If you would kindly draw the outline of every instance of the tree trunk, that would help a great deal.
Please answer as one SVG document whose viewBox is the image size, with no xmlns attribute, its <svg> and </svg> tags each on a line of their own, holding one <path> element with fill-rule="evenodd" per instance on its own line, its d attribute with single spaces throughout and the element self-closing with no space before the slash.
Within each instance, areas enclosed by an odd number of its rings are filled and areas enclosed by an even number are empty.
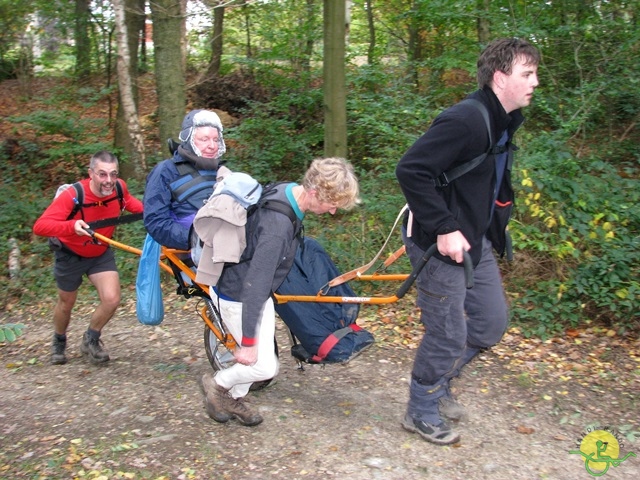
<svg viewBox="0 0 640 480">
<path fill-rule="evenodd" d="M 324 143 L 324 152 L 327 157 L 335 156 L 346 157 L 347 153 L 346 104 L 345 64 L 346 4 L 344 0 L 324 0 L 324 52 L 323 67 L 325 128 Z"/>
<path fill-rule="evenodd" d="M 214 16 L 213 32 L 211 42 L 211 57 L 206 76 L 208 79 L 219 75 L 220 72 L 221 60 L 223 49 L 223 31 L 225 8 L 224 6 L 217 6 L 213 8 Z"/>
<path fill-rule="evenodd" d="M 17 280 L 19 276 L 20 270 L 20 251 L 17 240 L 13 237 L 8 239 L 9 251 L 8 264 L 9 276 L 10 280 Z"/>
<path fill-rule="evenodd" d="M 75 70 L 76 76 L 79 81 L 83 81 L 87 80 L 91 73 L 91 44 L 89 36 L 90 0 L 75 0 L 75 31 L 74 35 L 76 51 L 76 63 Z"/>
<path fill-rule="evenodd" d="M 307 74 L 311 69 L 311 60 L 315 43 L 315 31 L 317 14 L 316 1 L 314 0 L 307 0 L 306 5 L 306 20 L 307 26 L 304 30 L 306 33 L 306 39 L 303 50 L 303 56 L 301 60 L 301 69 Z"/>
<path fill-rule="evenodd" d="M 129 73 L 132 85 L 132 92 L 136 108 L 138 107 L 138 90 L 137 79 L 139 75 L 139 53 L 141 41 L 144 42 L 145 13 L 145 0 L 124 0 L 125 16 L 125 20 L 127 35 L 127 42 L 129 49 Z M 132 155 L 135 149 L 128 129 L 123 106 L 119 95 L 114 131 L 114 144 L 116 148 L 121 149 L 127 157 Z M 123 170 L 127 170 L 126 165 Z"/>
<path fill-rule="evenodd" d="M 246 44 L 245 45 L 246 58 L 250 60 L 253 56 L 252 44 L 251 29 L 252 26 L 251 21 L 250 10 L 246 4 L 241 7 L 244 15 Z"/>
<path fill-rule="evenodd" d="M 412 1 L 411 13 L 409 20 L 409 31 L 408 54 L 408 73 L 407 81 L 417 89 L 419 89 L 419 78 L 417 66 L 423 59 L 422 23 L 419 19 L 418 10 L 420 7 L 417 0 Z"/>
<path fill-rule="evenodd" d="M 173 0 L 155 0 L 150 3 L 152 15 L 156 86 L 158 102 L 159 136 L 159 141 L 163 144 L 179 132 L 186 107 L 186 93 L 184 63 L 181 36 L 185 19 L 180 3 Z"/>
<path fill-rule="evenodd" d="M 490 41 L 490 24 L 489 17 L 490 0 L 478 0 L 478 11 L 479 13 L 477 21 L 477 25 L 478 41 L 481 46 L 486 46 Z"/>
<path fill-rule="evenodd" d="M 373 65 L 377 63 L 375 54 L 376 46 L 376 34 L 374 18 L 373 11 L 373 0 L 366 0 L 365 5 L 366 10 L 367 20 L 369 35 L 369 44 L 367 54 L 367 62 L 369 65 Z"/>
<path fill-rule="evenodd" d="M 113 0 L 116 30 L 118 83 L 120 95 L 120 102 L 122 106 L 128 130 L 134 149 L 130 158 L 133 168 L 135 177 L 139 179 L 143 179 L 146 172 L 145 148 L 138 117 L 137 109 L 134 97 L 131 77 L 130 72 L 130 63 L 129 48 L 127 34 L 127 27 L 125 23 L 125 9 L 124 0 Z"/>
</svg>

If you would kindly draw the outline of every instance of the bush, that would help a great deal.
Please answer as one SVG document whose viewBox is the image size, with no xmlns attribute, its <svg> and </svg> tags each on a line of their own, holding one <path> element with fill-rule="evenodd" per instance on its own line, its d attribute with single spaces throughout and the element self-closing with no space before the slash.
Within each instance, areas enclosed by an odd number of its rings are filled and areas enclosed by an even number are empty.
<svg viewBox="0 0 640 480">
<path fill-rule="evenodd" d="M 568 326 L 574 327 L 595 321 L 618 327 L 622 331 L 640 328 L 638 304 L 640 254 L 638 233 L 640 226 L 640 191 L 637 176 L 622 175 L 616 168 L 597 159 L 578 159 L 572 156 L 560 140 L 551 135 L 539 135 L 538 140 L 531 142 L 525 150 L 530 154 L 521 162 L 524 167 L 517 172 L 518 197 L 521 203 L 511 229 L 515 246 L 543 262 L 545 268 L 539 268 L 534 281 L 522 286 L 514 303 L 513 312 L 517 320 L 529 325 L 536 334 L 558 331 Z"/>
</svg>

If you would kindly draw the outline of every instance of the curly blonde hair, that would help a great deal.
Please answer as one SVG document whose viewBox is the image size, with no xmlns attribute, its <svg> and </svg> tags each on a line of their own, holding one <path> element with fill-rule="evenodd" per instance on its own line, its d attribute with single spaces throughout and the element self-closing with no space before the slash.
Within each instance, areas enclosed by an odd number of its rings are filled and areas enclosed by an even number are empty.
<svg viewBox="0 0 640 480">
<path fill-rule="evenodd" d="M 325 203 L 334 204 L 337 208 L 346 209 L 351 209 L 360 202 L 359 193 L 359 184 L 352 165 L 343 158 L 331 157 L 329 158 L 320 158 L 313 160 L 303 179 L 302 186 L 307 190 L 315 190 L 317 198 L 320 202 Z"/>
</svg>

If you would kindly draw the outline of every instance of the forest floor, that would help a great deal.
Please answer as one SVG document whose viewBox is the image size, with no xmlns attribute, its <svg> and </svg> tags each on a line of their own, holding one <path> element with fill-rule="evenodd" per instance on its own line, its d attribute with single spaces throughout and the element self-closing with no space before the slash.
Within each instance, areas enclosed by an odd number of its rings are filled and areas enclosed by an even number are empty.
<svg viewBox="0 0 640 480">
<path fill-rule="evenodd" d="M 281 371 L 274 385 L 250 395 L 250 401 L 266 420 L 254 429 L 236 423 L 218 424 L 207 417 L 197 379 L 210 368 L 203 346 L 203 324 L 196 313 L 196 300 L 179 299 L 168 287 L 165 292 L 166 318 L 159 327 L 143 326 L 136 321 L 134 292 L 126 288 L 123 305 L 102 336 L 112 359 L 106 366 L 91 365 L 79 353 L 79 343 L 91 308 L 92 294 L 87 285 L 69 331 L 68 364 L 56 367 L 49 364 L 52 298 L 42 298 L 41 304 L 17 307 L 0 315 L 0 323 L 20 322 L 26 325 L 25 333 L 14 342 L 0 345 L 0 478 L 59 479 L 270 479 L 489 479 L 500 480 L 537 479 L 576 480 L 590 478 L 583 457 L 573 451 L 595 452 L 591 430 L 611 433 L 619 444 L 611 456 L 617 460 L 636 452 L 618 465 L 591 462 L 591 471 L 600 472 L 607 466 L 606 479 L 640 478 L 639 406 L 640 390 L 640 342 L 608 335 L 606 330 L 592 329 L 545 341 L 526 339 L 513 328 L 499 345 L 477 357 L 454 384 L 457 397 L 468 409 L 469 419 L 456 425 L 462 436 L 461 442 L 441 448 L 403 430 L 400 425 L 408 398 L 408 384 L 415 347 L 423 331 L 410 317 L 401 320 L 399 307 L 363 306 L 358 323 L 375 333 L 378 342 L 347 365 L 307 365 L 301 371 L 289 353 L 290 342 L 284 324 L 278 320 Z M 407 296 L 402 305 L 411 312 L 412 299 Z"/>
<path fill-rule="evenodd" d="M 350 480 L 477 479 L 507 480 L 534 479 L 577 480 L 600 476 L 611 479 L 640 478 L 640 340 L 599 326 L 570 331 L 544 341 L 527 337 L 512 327 L 497 346 L 477 357 L 454 383 L 455 393 L 468 410 L 469 418 L 455 425 L 463 437 L 458 444 L 438 448 L 399 426 L 408 401 L 408 383 L 415 349 L 423 333 L 411 293 L 396 304 L 362 307 L 358 323 L 375 334 L 376 343 L 347 365 L 307 365 L 301 371 L 289 353 L 290 343 L 284 323 L 277 321 L 281 369 L 274 386 L 250 394 L 250 401 L 266 420 L 251 429 L 234 422 L 218 424 L 207 417 L 197 380 L 210 369 L 203 345 L 204 325 L 196 312 L 197 301 L 177 297 L 170 279 L 165 279 L 165 321 L 157 328 L 140 325 L 135 317 L 135 292 L 132 285 L 123 285 L 123 304 L 104 331 L 103 339 L 112 361 L 100 367 L 84 361 L 78 347 L 95 299 L 95 292 L 84 284 L 69 332 L 68 365 L 50 366 L 51 312 L 55 299 L 43 295 L 37 302 L 10 304 L 0 309 L 0 324 L 21 323 L 27 328 L 15 342 L 0 344 L 0 479 L 230 479 L 346 479 Z M 0 105 L 7 115 L 43 104 L 19 102 L 15 81 L 5 91 L 0 83 Z M 608 460 L 586 462 L 581 454 L 596 453 L 596 439 L 608 440 Z M 0 140 L 11 130 L 0 118 Z"/>
</svg>

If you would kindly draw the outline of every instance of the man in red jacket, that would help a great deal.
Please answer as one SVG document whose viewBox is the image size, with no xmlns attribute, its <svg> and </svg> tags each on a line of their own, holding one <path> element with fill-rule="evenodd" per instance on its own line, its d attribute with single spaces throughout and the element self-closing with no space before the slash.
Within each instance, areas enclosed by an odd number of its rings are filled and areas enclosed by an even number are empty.
<svg viewBox="0 0 640 480">
<path fill-rule="evenodd" d="M 132 213 L 143 213 L 143 203 L 128 192 L 125 182 L 118 179 L 118 160 L 111 152 L 101 151 L 92 156 L 88 172 L 90 177 L 79 182 L 85 194 L 79 209 L 76 188 L 70 187 L 59 194 L 34 224 L 33 230 L 36 235 L 56 238 L 54 273 L 58 290 L 58 300 L 53 313 L 54 333 L 52 344 L 51 364 L 66 364 L 66 333 L 71 317 L 71 312 L 77 298 L 77 293 L 85 274 L 97 290 L 100 302 L 93 313 L 81 344 L 81 352 L 96 364 L 109 361 L 109 355 L 103 348 L 100 338 L 102 329 L 113 316 L 120 302 L 120 282 L 113 251 L 107 245 L 94 241 L 87 231 L 90 222 L 119 216 L 124 209 Z M 114 235 L 115 225 L 94 230 L 110 239 Z"/>
</svg>

